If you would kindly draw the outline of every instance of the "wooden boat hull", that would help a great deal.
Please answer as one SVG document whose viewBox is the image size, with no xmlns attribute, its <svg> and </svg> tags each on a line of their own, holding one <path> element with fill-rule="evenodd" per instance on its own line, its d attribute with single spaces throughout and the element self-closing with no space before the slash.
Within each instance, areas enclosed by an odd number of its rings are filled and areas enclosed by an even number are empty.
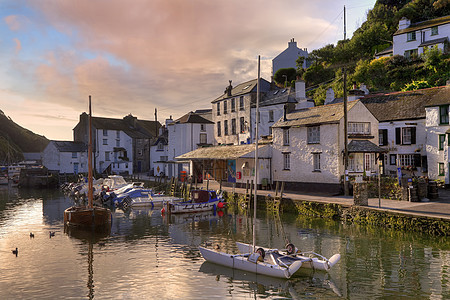
<svg viewBox="0 0 450 300">
<path fill-rule="evenodd" d="M 314 257 L 309 257 L 300 255 L 296 255 L 292 257 L 303 261 L 302 268 L 309 268 L 311 269 L 329 271 L 340 259 L 340 254 L 335 254 L 329 259 Z M 239 242 L 235 242 L 238 248 L 240 253 L 247 253 L 253 249 L 253 246 L 249 244 Z M 276 249 L 272 249 L 256 246 L 256 248 L 263 248 L 267 253 Z"/>
<path fill-rule="evenodd" d="M 64 224 L 72 226 L 96 226 L 111 226 L 111 212 L 109 209 L 102 207 L 96 207 L 90 208 L 87 206 L 73 206 L 68 208 L 64 212 Z"/>
<path fill-rule="evenodd" d="M 236 269 L 263 275 L 280 278 L 284 278 L 288 279 L 301 267 L 302 263 L 300 260 L 295 262 L 288 268 L 280 266 L 280 265 L 257 261 L 258 262 L 252 262 L 249 258 L 250 254 L 240 254 L 234 255 L 221 252 L 203 247 L 199 247 L 200 252 L 205 260 L 210 262 L 235 269 Z"/>
</svg>

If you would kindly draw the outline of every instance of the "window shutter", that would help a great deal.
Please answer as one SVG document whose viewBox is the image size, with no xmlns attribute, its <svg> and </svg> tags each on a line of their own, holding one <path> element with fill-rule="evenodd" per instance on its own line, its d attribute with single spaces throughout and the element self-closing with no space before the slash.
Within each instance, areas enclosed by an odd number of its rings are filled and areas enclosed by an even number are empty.
<svg viewBox="0 0 450 300">
<path fill-rule="evenodd" d="M 416 144 L 416 127 L 411 127 L 411 144 Z"/>
<path fill-rule="evenodd" d="M 396 143 L 397 145 L 401 144 L 401 128 L 395 128 L 396 132 Z"/>
</svg>

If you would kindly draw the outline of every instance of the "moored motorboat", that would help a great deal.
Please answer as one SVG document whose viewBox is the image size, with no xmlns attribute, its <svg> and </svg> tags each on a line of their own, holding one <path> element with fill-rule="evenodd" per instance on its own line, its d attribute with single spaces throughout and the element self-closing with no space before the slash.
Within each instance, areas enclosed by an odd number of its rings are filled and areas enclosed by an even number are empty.
<svg viewBox="0 0 450 300">
<path fill-rule="evenodd" d="M 289 265 L 298 260 L 303 261 L 302 268 L 309 268 L 311 269 L 329 271 L 340 259 L 340 254 L 335 254 L 329 259 L 319 254 L 315 253 L 311 251 L 305 252 L 301 252 L 292 244 L 288 244 L 285 249 L 282 250 L 266 248 L 257 246 L 256 247 L 264 250 L 266 254 L 271 254 L 275 259 L 283 262 L 284 264 Z M 240 253 L 247 253 L 253 249 L 253 246 L 249 244 L 239 242 L 235 242 L 238 248 Z"/>
<path fill-rule="evenodd" d="M 166 203 L 165 208 L 164 206 L 161 213 L 187 213 L 208 211 L 223 207 L 224 203 L 221 194 L 217 195 L 216 191 L 210 190 L 193 190 L 191 193 L 191 197 L 189 201 L 182 202 L 178 203 Z"/>
</svg>

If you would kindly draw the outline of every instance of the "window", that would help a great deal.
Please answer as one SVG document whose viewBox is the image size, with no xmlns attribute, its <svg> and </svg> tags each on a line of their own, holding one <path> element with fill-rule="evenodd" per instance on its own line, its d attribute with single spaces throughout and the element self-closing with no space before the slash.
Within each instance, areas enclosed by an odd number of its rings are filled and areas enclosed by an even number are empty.
<svg viewBox="0 0 450 300">
<path fill-rule="evenodd" d="M 107 139 L 103 139 L 103 145 L 108 145 L 108 140 Z"/>
<path fill-rule="evenodd" d="M 104 129 L 103 130 L 103 136 L 108 136 L 108 130 Z"/>
<path fill-rule="evenodd" d="M 226 114 L 227 114 L 227 100 L 224 100 L 223 107 L 223 113 Z"/>
<path fill-rule="evenodd" d="M 438 26 L 435 26 L 431 28 L 431 35 L 438 35 Z"/>
<path fill-rule="evenodd" d="M 221 134 L 221 123 L 219 120 L 217 123 L 217 136 L 219 136 L 220 138 Z"/>
<path fill-rule="evenodd" d="M 366 171 L 370 171 L 374 170 L 374 169 L 376 165 L 375 158 L 375 154 L 373 153 L 364 153 L 364 170 Z"/>
<path fill-rule="evenodd" d="M 370 123 L 368 122 L 349 122 L 348 125 L 348 134 L 370 134 Z"/>
<path fill-rule="evenodd" d="M 390 154 L 390 165 L 396 165 L 396 154 Z"/>
<path fill-rule="evenodd" d="M 224 123 L 224 135 L 228 135 L 228 120 L 225 120 Z"/>
<path fill-rule="evenodd" d="M 72 158 L 77 158 L 77 152 L 72 152 Z"/>
<path fill-rule="evenodd" d="M 168 156 L 160 156 L 160 161 L 168 161 Z"/>
<path fill-rule="evenodd" d="M 236 134 L 236 120 L 234 117 L 231 121 L 231 134 L 234 135 Z"/>
<path fill-rule="evenodd" d="M 407 35 L 407 41 L 415 41 L 416 39 L 416 32 L 414 31 L 412 32 L 408 32 Z"/>
<path fill-rule="evenodd" d="M 235 98 L 232 98 L 231 101 L 231 112 L 235 112 Z"/>
<path fill-rule="evenodd" d="M 382 146 L 388 145 L 388 130 L 386 129 L 379 129 L 379 145 Z"/>
<path fill-rule="evenodd" d="M 416 128 L 414 127 L 402 127 L 404 128 L 397 127 L 399 128 L 395 128 L 396 132 L 396 144 L 399 145 L 409 145 L 416 144 Z"/>
<path fill-rule="evenodd" d="M 268 114 L 269 116 L 269 122 L 274 122 L 274 114 L 273 110 L 270 110 Z"/>
<path fill-rule="evenodd" d="M 157 151 L 163 151 L 164 149 L 164 144 L 161 142 L 157 144 Z"/>
<path fill-rule="evenodd" d="M 107 150 L 107 152 L 105 152 L 105 161 L 110 161 L 110 154 Z"/>
<path fill-rule="evenodd" d="M 220 102 L 218 102 L 216 106 L 217 108 L 217 116 L 221 115 L 220 114 Z"/>
<path fill-rule="evenodd" d="M 439 134 L 439 150 L 444 150 L 445 140 L 445 134 Z"/>
<path fill-rule="evenodd" d="M 307 130 L 307 143 L 310 144 L 315 144 L 320 143 L 320 126 L 316 126 L 312 127 L 308 127 Z"/>
<path fill-rule="evenodd" d="M 414 57 L 418 55 L 418 49 L 413 49 L 411 50 L 407 50 L 404 52 L 404 56 L 409 59 L 409 58 Z"/>
<path fill-rule="evenodd" d="M 444 176 L 445 174 L 444 163 L 439 163 L 438 168 L 439 176 Z"/>
<path fill-rule="evenodd" d="M 200 131 L 206 131 L 206 125 L 204 124 L 200 124 Z"/>
<path fill-rule="evenodd" d="M 449 124 L 449 105 L 444 105 L 439 107 L 440 115 L 440 124 Z"/>
<path fill-rule="evenodd" d="M 283 128 L 283 145 L 289 145 L 289 128 Z"/>
<path fill-rule="evenodd" d="M 421 158 L 420 154 L 398 154 L 398 158 L 399 166 L 405 166 L 420 167 L 421 165 Z"/>
<path fill-rule="evenodd" d="M 290 170 L 290 153 L 283 153 L 283 170 Z"/>
<path fill-rule="evenodd" d="M 244 103 L 244 97 L 242 96 L 240 96 L 239 101 L 239 108 L 242 112 L 243 111 L 245 110 Z"/>
<path fill-rule="evenodd" d="M 240 133 L 245 133 L 245 119 L 244 117 L 240 117 Z"/>
<path fill-rule="evenodd" d="M 313 168 L 315 172 L 316 170 L 316 172 L 321 170 L 320 161 L 320 153 L 313 153 Z"/>
<path fill-rule="evenodd" d="M 207 134 L 205 133 L 200 133 L 199 140 L 201 145 L 202 144 L 207 144 Z"/>
</svg>

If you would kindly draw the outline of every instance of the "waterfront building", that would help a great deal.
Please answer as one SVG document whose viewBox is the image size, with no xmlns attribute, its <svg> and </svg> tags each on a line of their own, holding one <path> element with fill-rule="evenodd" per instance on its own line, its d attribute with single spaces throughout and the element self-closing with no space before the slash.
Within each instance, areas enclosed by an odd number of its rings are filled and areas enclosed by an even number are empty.
<svg viewBox="0 0 450 300">
<path fill-rule="evenodd" d="M 49 171 L 53 171 L 61 173 L 71 174 L 88 173 L 88 165 L 87 144 L 82 142 L 64 141 L 51 140 L 41 154 L 42 163 Z"/>
</svg>

